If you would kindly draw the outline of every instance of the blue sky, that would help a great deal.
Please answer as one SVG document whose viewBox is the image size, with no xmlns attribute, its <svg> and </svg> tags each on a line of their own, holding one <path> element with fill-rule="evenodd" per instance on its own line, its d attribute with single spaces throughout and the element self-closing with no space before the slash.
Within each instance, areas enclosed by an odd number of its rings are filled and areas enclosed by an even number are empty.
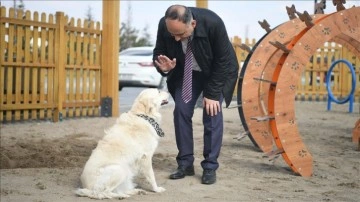
<svg viewBox="0 0 360 202">
<path fill-rule="evenodd" d="M 298 12 L 308 11 L 312 15 L 314 11 L 314 1 L 310 0 L 276 1 L 226 1 L 208 0 L 208 8 L 216 12 L 224 20 L 230 38 L 231 37 L 238 36 L 242 38 L 248 37 L 249 38 L 259 39 L 265 34 L 265 30 L 263 30 L 257 22 L 266 19 L 272 28 L 280 24 L 289 20 L 285 8 L 294 4 Z M 120 0 L 120 22 L 126 21 L 128 17 L 128 6 L 131 5 L 132 13 L 132 20 L 133 26 L 140 30 L 147 26 L 151 35 L 152 42 L 155 42 L 158 21 L 164 14 L 166 9 L 173 4 L 180 4 L 188 6 L 196 6 L 196 1 L 137 1 Z M 96 21 L 102 21 L 102 1 L 98 0 L 86 1 L 47 1 L 23 0 L 26 10 L 42 12 L 49 14 L 60 10 L 70 17 L 79 18 L 84 18 L 89 5 L 91 8 Z M 327 0 L 325 13 L 331 13 L 337 11 L 331 0 Z M 352 6 L 360 6 L 360 0 L 347 0 L 345 5 L 346 9 Z M 13 6 L 13 0 L 1 0 L 1 5 L 8 8 Z"/>
</svg>

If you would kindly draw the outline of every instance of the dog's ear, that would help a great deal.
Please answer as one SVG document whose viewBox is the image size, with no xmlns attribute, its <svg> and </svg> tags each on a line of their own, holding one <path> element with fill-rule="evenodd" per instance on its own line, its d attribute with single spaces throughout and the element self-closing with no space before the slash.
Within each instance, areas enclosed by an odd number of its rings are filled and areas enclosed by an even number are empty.
<svg viewBox="0 0 360 202">
<path fill-rule="evenodd" d="M 142 91 L 139 95 L 135 100 L 131 110 L 132 111 L 136 114 L 140 113 L 148 115 L 150 115 L 154 113 L 154 109 L 156 112 L 156 107 L 152 98 L 151 100 L 151 97 L 153 97 L 153 94 L 149 95 L 148 91 Z"/>
<path fill-rule="evenodd" d="M 142 113 L 145 109 L 145 105 L 142 100 L 143 92 L 143 90 L 135 99 L 133 104 L 130 110 L 131 111 L 135 114 Z"/>
<path fill-rule="evenodd" d="M 145 110 L 145 114 L 150 115 L 154 112 L 155 108 L 155 107 L 154 103 L 152 99 L 146 99 L 148 100 L 144 100 Z"/>
</svg>

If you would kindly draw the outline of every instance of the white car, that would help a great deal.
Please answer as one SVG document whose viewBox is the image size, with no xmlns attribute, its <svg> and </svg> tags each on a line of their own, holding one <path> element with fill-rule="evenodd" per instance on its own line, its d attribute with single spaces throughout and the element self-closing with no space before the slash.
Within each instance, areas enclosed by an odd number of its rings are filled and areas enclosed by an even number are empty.
<svg viewBox="0 0 360 202">
<path fill-rule="evenodd" d="M 160 73 L 155 68 L 152 60 L 153 52 L 154 47 L 131 47 L 120 52 L 119 57 L 119 91 L 124 87 L 143 87 L 160 88 L 164 88 L 166 83 L 165 77 L 162 77 Z"/>
</svg>

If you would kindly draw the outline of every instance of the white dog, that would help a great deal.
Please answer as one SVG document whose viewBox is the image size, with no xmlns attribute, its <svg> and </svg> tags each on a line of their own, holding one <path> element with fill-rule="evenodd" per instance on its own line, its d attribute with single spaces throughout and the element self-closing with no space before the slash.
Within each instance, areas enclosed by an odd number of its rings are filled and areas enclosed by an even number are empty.
<svg viewBox="0 0 360 202">
<path fill-rule="evenodd" d="M 159 126 L 162 117 L 159 111 L 161 105 L 166 104 L 169 96 L 167 92 L 156 90 L 158 89 L 146 89 L 141 92 L 135 100 L 133 105 L 130 111 L 121 115 L 117 120 L 115 125 L 106 131 L 103 139 L 99 141 L 97 146 L 86 163 L 81 178 L 82 188 L 75 191 L 78 196 L 85 196 L 96 199 L 113 198 L 126 198 L 134 194 L 144 193 L 144 190 L 135 188 L 136 184 L 133 182 L 133 178 L 138 175 L 143 176 L 151 186 L 154 192 L 162 192 L 166 189 L 157 186 L 152 166 L 152 158 L 158 143 L 160 137 L 165 135 Z"/>
</svg>

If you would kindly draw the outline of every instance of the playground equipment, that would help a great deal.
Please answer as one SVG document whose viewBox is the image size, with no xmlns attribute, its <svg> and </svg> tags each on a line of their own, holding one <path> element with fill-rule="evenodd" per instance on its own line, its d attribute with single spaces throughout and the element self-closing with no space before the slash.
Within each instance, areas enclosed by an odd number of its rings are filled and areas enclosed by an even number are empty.
<svg viewBox="0 0 360 202">
<path fill-rule="evenodd" d="M 297 34 L 307 26 L 298 18 L 293 19 L 280 25 L 273 30 L 267 33 L 253 48 L 254 51 L 249 54 L 240 73 L 240 79 L 238 89 L 238 101 L 241 101 L 242 108 L 239 108 L 240 116 L 244 127 L 250 138 L 254 139 L 257 145 L 263 152 L 267 153 L 273 151 L 273 138 L 271 135 L 267 121 L 269 119 L 267 111 L 268 90 L 270 86 L 275 84 L 270 81 L 275 69 L 276 64 L 283 52 L 280 47 L 273 46 L 276 44 L 287 44 L 292 40 L 293 36 Z M 317 18 L 322 15 L 316 15 L 312 18 Z"/>
<path fill-rule="evenodd" d="M 338 104 L 343 104 L 347 102 L 349 102 L 349 112 L 352 113 L 353 111 L 354 93 L 356 85 L 356 77 L 355 73 L 354 68 L 350 62 L 346 60 L 337 60 L 331 65 L 326 77 L 326 82 L 328 94 L 328 99 L 327 110 L 331 110 L 331 102 L 334 102 Z M 348 96 L 347 96 L 341 100 L 338 100 L 333 94 L 331 90 L 331 74 L 334 68 L 338 63 L 345 63 L 349 69 L 351 73 L 352 77 L 352 86 L 351 91 Z"/>
<path fill-rule="evenodd" d="M 244 136 L 248 135 L 255 145 L 272 158 L 277 155 L 281 154 L 285 161 L 295 173 L 305 177 L 312 175 L 312 156 L 302 141 L 297 127 L 294 110 L 296 87 L 301 80 L 301 74 L 313 54 L 326 42 L 335 42 L 343 45 L 360 58 L 360 7 L 345 9 L 341 3 L 336 3 L 338 11 L 327 15 L 323 14 L 309 15 L 306 11 L 302 13 L 296 11 L 294 6 L 287 8 L 290 20 L 271 30 L 266 21 L 259 23 L 267 32 L 253 48 L 243 48 L 250 51 L 241 71 L 238 86 L 238 108 L 240 117 L 245 130 Z M 297 19 L 294 14 L 299 15 Z"/>
</svg>

